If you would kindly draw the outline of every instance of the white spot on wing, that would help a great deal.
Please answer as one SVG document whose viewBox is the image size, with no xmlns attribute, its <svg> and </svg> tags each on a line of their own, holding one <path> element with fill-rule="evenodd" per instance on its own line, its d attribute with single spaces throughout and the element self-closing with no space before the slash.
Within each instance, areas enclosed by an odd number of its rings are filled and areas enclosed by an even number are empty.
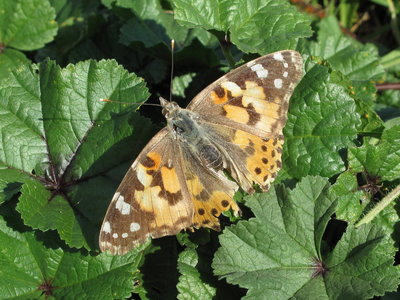
<svg viewBox="0 0 400 300">
<path fill-rule="evenodd" d="M 124 197 L 118 193 L 116 193 L 115 198 L 118 197 L 115 205 L 116 209 L 120 211 L 122 215 L 128 215 L 130 214 L 130 210 L 131 208 L 130 204 L 129 204 L 124 201 Z"/>
<path fill-rule="evenodd" d="M 118 239 L 118 234 L 116 233 L 115 233 L 111 236 L 116 239 L 117 237 Z"/>
<path fill-rule="evenodd" d="M 274 80 L 274 86 L 279 89 L 282 88 L 282 79 L 278 79 L 280 78 Z"/>
<path fill-rule="evenodd" d="M 132 222 L 130 225 L 130 231 L 133 232 L 140 230 L 140 224 L 135 222 Z"/>
<path fill-rule="evenodd" d="M 288 72 L 285 71 L 283 74 L 283 77 L 288 77 Z"/>
<path fill-rule="evenodd" d="M 285 61 L 283 64 L 285 68 L 288 68 L 288 65 Z"/>
<path fill-rule="evenodd" d="M 105 221 L 107 222 L 104 222 L 102 230 L 106 233 L 111 233 L 111 226 L 109 221 Z"/>
<path fill-rule="evenodd" d="M 240 87 L 235 83 L 230 81 L 226 81 L 221 84 L 221 88 L 222 87 L 230 91 L 233 97 L 236 97 L 242 95 L 242 91 Z"/>
<path fill-rule="evenodd" d="M 276 52 L 273 56 L 275 60 L 279 61 L 283 61 L 284 59 L 281 53 L 279 51 L 277 54 Z"/>
<path fill-rule="evenodd" d="M 257 76 L 260 78 L 266 78 L 268 75 L 268 70 L 264 68 L 261 64 L 257 64 L 253 66 L 251 66 L 251 70 L 255 72 L 256 72 Z"/>
<path fill-rule="evenodd" d="M 127 238 L 128 237 L 128 233 L 122 233 L 121 237 L 122 235 L 122 238 Z"/>
</svg>

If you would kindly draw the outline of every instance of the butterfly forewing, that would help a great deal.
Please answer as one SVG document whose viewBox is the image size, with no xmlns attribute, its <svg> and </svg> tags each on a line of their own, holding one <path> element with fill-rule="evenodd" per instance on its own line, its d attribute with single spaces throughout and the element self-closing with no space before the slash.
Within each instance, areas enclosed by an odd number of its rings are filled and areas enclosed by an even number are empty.
<svg viewBox="0 0 400 300">
<path fill-rule="evenodd" d="M 226 125 L 230 127 L 243 130 L 263 138 L 282 136 L 282 130 L 287 118 L 289 100 L 296 85 L 303 75 L 303 64 L 301 56 L 297 51 L 285 50 L 261 57 L 249 62 L 230 72 L 209 86 L 193 99 L 187 108 L 199 113 L 206 120 L 213 123 Z"/>
</svg>

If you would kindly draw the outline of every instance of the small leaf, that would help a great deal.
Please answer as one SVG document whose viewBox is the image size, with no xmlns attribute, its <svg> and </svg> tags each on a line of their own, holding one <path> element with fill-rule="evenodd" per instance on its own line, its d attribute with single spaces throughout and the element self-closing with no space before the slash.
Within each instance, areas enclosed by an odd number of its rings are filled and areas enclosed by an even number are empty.
<svg viewBox="0 0 400 300">
<path fill-rule="evenodd" d="M 47 0 L 29 0 L 31 1 L 17 0 L 12 1 L 4 0 L 0 0 L 0 44 L 22 50 L 34 50 L 42 47 L 47 43 L 52 41 L 57 31 L 57 24 L 54 19 L 55 17 L 55 12 Z"/>
<path fill-rule="evenodd" d="M 349 77 L 351 80 L 358 81 L 368 81 L 381 78 L 384 73 L 384 69 L 380 64 L 377 48 L 370 44 L 364 45 L 356 41 L 355 39 L 345 36 L 340 29 L 339 24 L 334 16 L 324 18 L 319 24 L 318 41 L 314 42 L 308 42 L 306 48 L 301 51 L 309 53 L 307 54 L 318 56 L 328 60 L 333 67 Z"/>
<path fill-rule="evenodd" d="M 396 125 L 388 129 L 385 129 L 381 137 L 379 144 L 375 144 L 369 143 L 367 139 L 365 141 L 363 146 L 356 148 L 350 148 L 349 157 L 350 167 L 356 170 L 360 171 L 360 167 L 364 168 L 370 175 L 379 177 L 383 180 L 394 180 L 400 178 L 400 150 L 398 146 L 400 143 L 400 125 Z"/>
<path fill-rule="evenodd" d="M 338 199 L 338 205 L 336 213 L 338 219 L 344 220 L 352 224 L 354 224 L 359 219 L 368 203 L 368 199 L 363 191 L 359 189 L 359 188 L 356 176 L 349 171 L 347 171 L 341 174 L 340 174 L 335 183 L 331 188 L 330 192 L 334 193 L 335 197 L 339 198 Z"/>
<path fill-rule="evenodd" d="M 181 300 L 186 299 L 210 299 L 216 296 L 216 289 L 205 282 L 198 269 L 199 259 L 195 249 L 188 248 L 179 254 L 178 263 L 178 268 L 181 275 L 177 286 L 179 293 L 177 298 Z"/>
<path fill-rule="evenodd" d="M 22 194 L 17 205 L 17 211 L 20 212 L 25 224 L 35 229 L 46 231 L 50 229 L 58 230 L 61 239 L 68 242 L 69 245 L 73 247 L 82 247 L 82 245 L 88 249 L 90 249 L 84 238 L 83 229 L 78 221 L 80 216 L 75 216 L 72 208 L 65 198 L 60 195 L 53 194 L 43 186 L 40 182 L 31 180 L 25 183 L 21 190 Z"/>
<path fill-rule="evenodd" d="M 3 52 L 0 51 L 0 78 L 5 78 L 12 70 L 16 69 L 20 66 L 18 65 L 29 63 L 29 60 L 22 52 L 12 49 L 5 48 Z"/>
</svg>

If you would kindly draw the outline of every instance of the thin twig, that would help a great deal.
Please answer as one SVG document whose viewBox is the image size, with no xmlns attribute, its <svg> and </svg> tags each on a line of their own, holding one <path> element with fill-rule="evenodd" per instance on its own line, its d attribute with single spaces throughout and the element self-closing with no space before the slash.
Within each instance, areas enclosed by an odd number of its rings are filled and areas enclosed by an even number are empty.
<svg viewBox="0 0 400 300">
<path fill-rule="evenodd" d="M 376 85 L 377 90 L 381 90 L 379 91 L 386 90 L 400 90 L 400 83 L 384 83 L 382 84 L 376 84 Z"/>
</svg>

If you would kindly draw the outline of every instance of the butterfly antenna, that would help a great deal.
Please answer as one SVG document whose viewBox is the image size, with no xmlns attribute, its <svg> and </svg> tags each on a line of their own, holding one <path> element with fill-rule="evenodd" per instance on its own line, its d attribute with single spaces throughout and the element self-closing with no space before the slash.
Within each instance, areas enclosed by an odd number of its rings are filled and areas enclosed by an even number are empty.
<svg viewBox="0 0 400 300">
<path fill-rule="evenodd" d="M 142 106 L 140 105 L 153 106 L 161 107 L 161 105 L 160 104 L 152 103 L 146 103 L 146 100 L 141 102 L 135 103 L 125 102 L 113 100 L 108 99 L 104 98 L 99 99 L 100 102 L 104 102 L 115 103 L 123 104 L 132 106 L 135 105 Z"/>
<path fill-rule="evenodd" d="M 171 103 L 172 99 L 173 83 L 174 62 L 174 45 L 175 43 L 173 38 L 171 41 L 171 66 L 170 83 L 170 93 L 169 100 Z"/>
</svg>

